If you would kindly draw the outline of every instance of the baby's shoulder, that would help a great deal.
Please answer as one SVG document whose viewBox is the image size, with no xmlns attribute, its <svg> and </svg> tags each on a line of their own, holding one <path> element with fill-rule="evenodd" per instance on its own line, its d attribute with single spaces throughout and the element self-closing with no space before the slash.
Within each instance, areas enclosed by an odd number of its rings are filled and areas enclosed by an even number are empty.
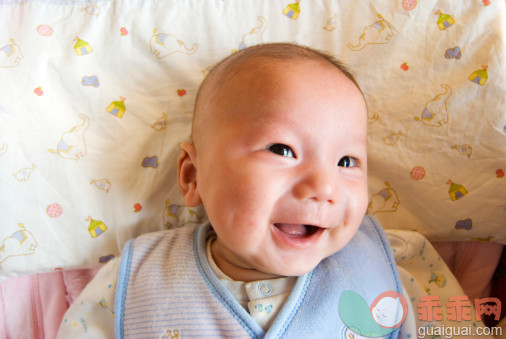
<svg viewBox="0 0 506 339">
<path fill-rule="evenodd" d="M 175 227 L 177 228 L 164 229 L 157 231 L 142 234 L 135 238 L 129 241 L 147 241 L 159 239 L 164 239 L 180 237 L 187 237 L 193 234 L 197 228 L 204 225 L 187 225 L 189 226 Z"/>
</svg>

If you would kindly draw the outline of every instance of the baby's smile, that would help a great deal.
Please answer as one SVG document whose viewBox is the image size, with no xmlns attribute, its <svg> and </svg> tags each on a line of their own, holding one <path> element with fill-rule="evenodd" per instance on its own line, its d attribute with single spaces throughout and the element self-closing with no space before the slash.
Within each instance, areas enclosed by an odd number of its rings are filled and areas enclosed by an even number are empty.
<svg viewBox="0 0 506 339">
<path fill-rule="evenodd" d="M 276 223 L 273 225 L 281 231 L 281 232 L 286 234 L 292 237 L 301 238 L 308 237 L 320 230 L 322 230 L 322 228 L 318 226 L 305 224 L 294 224 L 280 223 Z"/>
<path fill-rule="evenodd" d="M 313 225 L 301 224 L 275 223 L 273 229 L 276 236 L 283 241 L 286 245 L 291 246 L 295 248 L 305 248 L 310 246 L 314 244 L 319 239 L 320 235 L 324 232 L 325 228 Z"/>
</svg>

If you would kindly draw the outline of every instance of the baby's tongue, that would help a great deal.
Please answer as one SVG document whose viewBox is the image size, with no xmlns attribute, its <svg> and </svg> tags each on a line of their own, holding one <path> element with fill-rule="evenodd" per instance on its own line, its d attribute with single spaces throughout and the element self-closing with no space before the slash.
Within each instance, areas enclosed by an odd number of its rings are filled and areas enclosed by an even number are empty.
<svg viewBox="0 0 506 339">
<path fill-rule="evenodd" d="M 308 232 L 308 228 L 304 225 L 298 224 L 294 224 L 276 223 L 275 225 L 278 229 L 284 233 L 288 234 L 295 237 L 302 237 L 306 236 Z"/>
</svg>

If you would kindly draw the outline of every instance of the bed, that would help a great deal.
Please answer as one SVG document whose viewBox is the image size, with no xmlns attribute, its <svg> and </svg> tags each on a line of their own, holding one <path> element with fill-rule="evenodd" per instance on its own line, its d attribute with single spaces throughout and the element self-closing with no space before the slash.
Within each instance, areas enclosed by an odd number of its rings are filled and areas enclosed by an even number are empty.
<svg viewBox="0 0 506 339">
<path fill-rule="evenodd" d="M 143 233 L 204 222 L 205 210 L 185 207 L 176 185 L 176 160 L 181 142 L 188 139 L 197 87 L 216 62 L 233 52 L 255 44 L 288 41 L 324 50 L 342 60 L 356 76 L 368 103 L 369 201 L 368 213 L 374 215 L 391 234 L 421 235 L 429 241 L 416 246 L 434 246 L 445 261 L 441 267 L 449 272 L 448 281 L 456 281 L 453 291 L 434 280 L 441 274 L 419 260 L 416 273 L 426 293 L 454 295 L 466 294 L 478 299 L 490 294 L 490 284 L 506 240 L 506 36 L 506 6 L 503 0 L 475 0 L 466 2 L 401 0 L 391 1 L 229 1 L 160 1 L 0 0 L 0 275 L 3 297 L 24 281 L 28 290 L 48 277 L 69 288 L 52 325 L 40 325 L 37 331 L 49 335 L 74 297 L 70 284 L 79 291 L 102 264 L 119 255 L 125 242 Z M 36 323 L 23 312 L 25 305 L 20 301 L 15 305 L 28 323 Z M 16 320 L 0 324 L 8 332 Z M 3 312 L 13 306 L 3 300 Z"/>
</svg>

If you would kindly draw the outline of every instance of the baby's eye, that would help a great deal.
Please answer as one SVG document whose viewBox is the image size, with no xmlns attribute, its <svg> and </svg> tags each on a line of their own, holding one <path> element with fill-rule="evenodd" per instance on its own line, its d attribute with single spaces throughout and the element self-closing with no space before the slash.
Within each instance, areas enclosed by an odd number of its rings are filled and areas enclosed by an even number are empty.
<svg viewBox="0 0 506 339">
<path fill-rule="evenodd" d="M 282 144 L 276 143 L 278 144 L 273 144 L 267 147 L 267 150 L 275 154 L 286 157 L 290 157 L 295 158 L 294 152 L 292 150 L 289 146 Z"/>
<path fill-rule="evenodd" d="M 358 166 L 358 160 L 355 158 L 348 156 L 343 156 L 338 163 L 338 166 L 347 168 L 350 167 L 354 167 Z"/>
</svg>

